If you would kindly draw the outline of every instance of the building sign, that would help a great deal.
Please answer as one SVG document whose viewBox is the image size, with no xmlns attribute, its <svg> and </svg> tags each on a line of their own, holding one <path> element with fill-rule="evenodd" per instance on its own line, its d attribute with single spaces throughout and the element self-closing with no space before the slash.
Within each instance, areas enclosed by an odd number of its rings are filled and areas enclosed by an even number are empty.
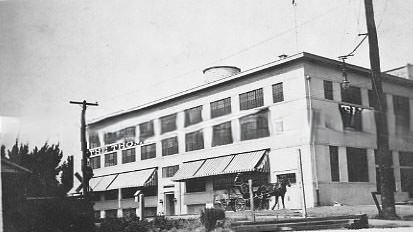
<svg viewBox="0 0 413 232">
<path fill-rule="evenodd" d="M 351 128 L 355 130 L 361 131 L 362 129 L 362 119 L 361 115 L 362 109 L 363 108 L 350 105 L 339 104 L 339 110 L 341 114 L 344 128 Z"/>
<path fill-rule="evenodd" d="M 96 148 L 89 149 L 90 152 L 92 156 L 110 152 L 112 152 L 120 150 L 134 147 L 143 144 L 143 141 L 137 141 L 139 142 L 133 141 L 127 141 L 125 142 L 121 142 L 108 145 Z"/>
</svg>

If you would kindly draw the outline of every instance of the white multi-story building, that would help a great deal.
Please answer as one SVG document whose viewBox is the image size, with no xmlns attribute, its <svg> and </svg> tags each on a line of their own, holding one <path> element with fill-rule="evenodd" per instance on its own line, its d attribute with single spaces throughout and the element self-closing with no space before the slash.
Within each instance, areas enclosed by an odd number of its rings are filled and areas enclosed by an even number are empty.
<svg viewBox="0 0 413 232">
<path fill-rule="evenodd" d="M 377 178 L 375 155 L 376 141 L 374 112 L 372 107 L 375 103 L 372 89 L 369 69 L 347 64 L 347 73 L 351 88 L 341 88 L 342 72 L 340 62 L 307 53 L 300 53 L 241 73 L 238 68 L 226 66 L 214 67 L 204 70 L 207 80 L 206 84 L 154 102 L 92 121 L 88 123 L 89 146 L 91 153 L 90 163 L 94 171 L 94 176 L 90 182 L 95 202 L 94 208 L 99 217 L 122 216 L 129 213 L 147 216 L 157 214 L 176 215 L 196 213 L 200 208 L 213 204 L 214 193 L 220 193 L 232 185 L 235 173 L 243 173 L 257 185 L 266 182 L 275 183 L 279 177 L 289 178 L 292 185 L 286 191 L 286 208 L 302 208 L 303 197 L 300 182 L 299 156 L 301 156 L 303 182 L 307 207 L 332 204 L 337 201 L 346 204 L 374 204 L 370 193 L 377 190 Z M 396 201 L 403 201 L 413 197 L 413 80 L 383 73 L 383 84 L 386 100 L 390 148 L 392 153 Z"/>
</svg>

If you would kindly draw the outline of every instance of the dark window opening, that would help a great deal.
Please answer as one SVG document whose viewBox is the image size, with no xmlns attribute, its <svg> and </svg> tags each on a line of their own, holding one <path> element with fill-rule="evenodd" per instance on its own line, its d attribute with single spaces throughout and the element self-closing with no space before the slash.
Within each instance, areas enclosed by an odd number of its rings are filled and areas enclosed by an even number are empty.
<svg viewBox="0 0 413 232">
<path fill-rule="evenodd" d="M 127 209 L 122 209 L 123 215 L 123 217 L 129 218 L 133 218 L 136 217 L 136 208 L 125 208 Z"/>
<path fill-rule="evenodd" d="M 179 165 L 175 165 L 173 166 L 163 167 L 162 170 L 162 177 L 165 178 L 173 177 L 175 174 L 179 169 Z"/>
<path fill-rule="evenodd" d="M 336 146 L 329 146 L 330 159 L 330 163 L 331 179 L 332 181 L 336 182 L 340 181 L 339 170 L 339 162 L 338 151 L 338 147 Z"/>
<path fill-rule="evenodd" d="M 199 106 L 192 108 L 184 111 L 185 117 L 185 127 L 198 123 L 202 121 L 202 106 Z"/>
<path fill-rule="evenodd" d="M 397 134 L 405 134 L 409 132 L 410 130 L 410 110 L 409 99 L 406 97 L 394 95 L 393 98 L 393 104 L 395 117 L 396 131 Z"/>
<path fill-rule="evenodd" d="M 263 89 L 262 88 L 254 90 L 239 95 L 240 105 L 240 110 L 246 110 L 262 106 L 264 105 L 263 93 Z"/>
<path fill-rule="evenodd" d="M 277 182 L 281 183 L 282 180 L 287 180 L 292 184 L 298 183 L 297 182 L 296 177 L 296 173 L 287 173 L 285 174 L 280 174 L 276 176 L 277 178 Z"/>
<path fill-rule="evenodd" d="M 122 163 L 126 163 L 135 162 L 136 160 L 135 152 L 135 148 L 131 148 L 133 149 L 122 150 Z"/>
<path fill-rule="evenodd" d="M 104 192 L 104 199 L 107 200 L 117 200 L 118 198 L 118 190 L 116 189 L 112 190 L 109 190 Z"/>
<path fill-rule="evenodd" d="M 361 105 L 362 101 L 361 100 L 361 90 L 359 87 L 351 86 L 347 87 L 349 88 L 343 88 L 341 85 L 341 92 L 342 102 L 346 102 L 356 104 Z"/>
<path fill-rule="evenodd" d="M 198 192 L 205 192 L 206 190 L 206 185 L 205 181 L 201 180 L 188 180 L 186 183 L 186 191 L 187 193 Z"/>
<path fill-rule="evenodd" d="M 177 129 L 176 120 L 176 114 L 172 114 L 160 118 L 161 126 L 161 133 L 164 133 L 176 130 Z"/>
<path fill-rule="evenodd" d="M 205 148 L 204 147 L 203 133 L 202 130 L 201 130 L 190 133 L 188 133 L 185 135 L 186 151 L 190 151 L 197 150 Z"/>
<path fill-rule="evenodd" d="M 168 138 L 161 141 L 162 145 L 162 156 L 166 156 L 176 154 L 178 153 L 178 138 L 176 137 L 171 137 L 173 138 Z"/>
<path fill-rule="evenodd" d="M 231 113 L 231 98 L 229 97 L 227 98 L 213 102 L 210 103 L 211 111 L 211 118 L 213 118 L 217 117 Z"/>
<path fill-rule="evenodd" d="M 214 126 L 213 127 L 213 131 L 212 146 L 216 146 L 228 144 L 233 143 L 231 121 Z"/>
<path fill-rule="evenodd" d="M 263 112 L 257 113 L 253 115 L 250 115 L 240 118 L 241 134 L 241 140 L 246 140 L 260 138 L 269 136 L 268 121 L 268 113 L 269 112 L 265 111 Z"/>
<path fill-rule="evenodd" d="M 347 158 L 348 176 L 349 182 L 368 182 L 369 180 L 368 173 L 368 169 L 367 154 L 366 149 L 348 147 L 346 148 L 347 154 Z"/>
<path fill-rule="evenodd" d="M 151 121 L 146 122 L 139 125 L 140 135 L 140 140 L 143 141 L 148 138 L 154 136 L 154 127 L 152 119 Z"/>
<path fill-rule="evenodd" d="M 107 167 L 117 165 L 117 154 L 116 152 L 112 152 L 114 153 L 105 154 L 105 167 Z"/>
<path fill-rule="evenodd" d="M 117 209 L 111 209 L 109 210 L 105 210 L 105 218 L 117 218 Z"/>
<path fill-rule="evenodd" d="M 149 144 L 147 145 L 141 146 L 141 160 L 149 159 L 157 157 L 156 156 L 156 145 L 154 142 L 153 144 Z"/>
<path fill-rule="evenodd" d="M 324 98 L 330 100 L 334 100 L 333 87 L 333 83 L 334 82 L 325 80 L 323 81 L 324 91 Z"/>
<path fill-rule="evenodd" d="M 144 196 L 157 196 L 158 194 L 158 186 L 148 186 L 142 189 L 142 194 L 143 192 Z"/>
<path fill-rule="evenodd" d="M 138 188 L 136 187 L 132 187 L 130 188 L 122 188 L 121 191 L 122 195 L 122 199 L 128 199 L 136 197 L 134 195 L 138 190 Z"/>
<path fill-rule="evenodd" d="M 273 94 L 273 102 L 275 103 L 284 101 L 283 87 L 283 83 L 282 82 L 280 83 L 275 84 L 272 86 Z"/>
<path fill-rule="evenodd" d="M 96 134 L 93 134 L 89 135 L 89 148 L 93 148 L 100 147 L 100 143 L 99 136 Z"/>
<path fill-rule="evenodd" d="M 92 169 L 97 169 L 101 167 L 101 163 L 100 156 L 93 156 L 95 157 L 91 157 L 90 160 L 90 165 Z"/>
</svg>

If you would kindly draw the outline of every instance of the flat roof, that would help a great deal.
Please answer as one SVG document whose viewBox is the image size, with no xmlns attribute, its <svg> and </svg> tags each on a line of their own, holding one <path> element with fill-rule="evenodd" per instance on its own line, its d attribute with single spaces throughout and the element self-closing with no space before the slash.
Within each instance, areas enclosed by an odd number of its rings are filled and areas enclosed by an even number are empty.
<svg viewBox="0 0 413 232">
<path fill-rule="evenodd" d="M 92 127 L 98 124 L 106 122 L 110 120 L 130 113 L 152 108 L 166 103 L 170 101 L 179 99 L 192 94 L 235 81 L 240 80 L 252 74 L 272 68 L 279 68 L 296 63 L 305 61 L 335 68 L 340 68 L 343 62 L 331 59 L 305 52 L 301 52 L 260 66 L 238 73 L 232 76 L 227 77 L 205 84 L 200 85 L 172 95 L 125 110 L 118 111 L 107 115 L 90 120 L 87 124 Z M 413 81 L 411 80 L 399 77 L 386 73 L 382 73 L 383 81 L 390 82 L 410 87 L 413 87 Z M 348 71 L 364 74 L 370 74 L 370 69 L 346 63 L 346 67 Z"/>
</svg>

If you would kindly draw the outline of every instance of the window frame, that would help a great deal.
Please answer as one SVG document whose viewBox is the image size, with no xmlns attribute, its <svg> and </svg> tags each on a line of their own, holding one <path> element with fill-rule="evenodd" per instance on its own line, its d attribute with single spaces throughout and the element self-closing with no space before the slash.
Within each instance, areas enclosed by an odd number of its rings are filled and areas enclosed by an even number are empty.
<svg viewBox="0 0 413 232">
<path fill-rule="evenodd" d="M 162 169 L 162 178 L 169 178 L 174 176 L 179 169 L 179 165 L 174 165 L 170 166 L 164 167 Z"/>
<path fill-rule="evenodd" d="M 369 168 L 367 154 L 367 149 L 361 148 L 350 147 L 346 147 L 347 168 L 348 172 L 348 181 L 351 182 L 369 182 Z"/>
<path fill-rule="evenodd" d="M 270 135 L 269 126 L 268 115 L 268 111 L 263 111 L 265 112 L 260 112 L 253 115 L 244 116 L 239 119 L 241 136 L 240 137 L 241 141 L 243 141 L 262 138 L 271 136 Z M 248 128 L 248 126 L 254 126 L 254 133 L 251 132 L 251 128 Z"/>
<path fill-rule="evenodd" d="M 264 105 L 264 101 L 263 88 L 259 88 L 243 93 L 239 94 L 239 98 L 240 110 L 247 110 L 263 106 Z"/>
<path fill-rule="evenodd" d="M 362 92 L 360 87 L 354 86 L 350 86 L 347 88 L 343 88 L 343 86 L 341 86 L 341 100 L 342 102 L 354 104 L 358 105 L 362 105 Z"/>
<path fill-rule="evenodd" d="M 143 141 L 148 138 L 153 137 L 155 134 L 154 129 L 154 125 L 153 120 L 151 120 L 139 124 L 139 137 L 141 141 Z"/>
<path fill-rule="evenodd" d="M 104 159 L 105 159 L 104 166 L 105 167 L 116 166 L 117 164 L 117 152 L 112 152 L 110 153 L 106 153 Z M 109 162 L 112 160 L 114 162 Z M 112 158 L 108 158 L 110 157 L 112 156 Z"/>
<path fill-rule="evenodd" d="M 136 148 L 131 148 L 123 150 L 122 151 L 122 164 L 134 162 L 136 161 Z"/>
<path fill-rule="evenodd" d="M 334 95 L 333 82 L 329 80 L 323 80 L 324 97 L 325 99 L 330 100 L 334 100 Z"/>
<path fill-rule="evenodd" d="M 280 82 L 272 85 L 273 102 L 274 103 L 283 102 L 284 100 L 284 93 L 283 82 Z"/>
<path fill-rule="evenodd" d="M 101 168 L 101 156 L 99 155 L 97 156 L 90 157 L 89 161 L 90 165 L 91 168 L 93 169 L 97 169 Z M 96 161 L 98 162 L 95 162 Z"/>
<path fill-rule="evenodd" d="M 185 134 L 185 150 L 186 152 L 193 151 L 197 150 L 204 149 L 204 142 L 203 129 L 191 132 Z"/>
<path fill-rule="evenodd" d="M 160 120 L 161 134 L 167 133 L 168 132 L 173 131 L 177 129 L 177 124 L 176 122 L 177 118 L 177 114 L 175 113 L 161 117 Z"/>
<path fill-rule="evenodd" d="M 212 147 L 225 145 L 228 144 L 232 144 L 233 142 L 232 129 L 231 121 L 227 121 L 213 126 L 212 131 Z"/>
<path fill-rule="evenodd" d="M 162 152 L 162 156 L 167 156 L 177 154 L 179 153 L 179 145 L 178 138 L 179 137 L 175 136 L 173 137 L 172 137 L 161 140 Z M 169 146 L 171 141 L 172 142 L 174 146 Z"/>
<path fill-rule="evenodd" d="M 232 110 L 231 107 L 231 97 L 226 97 L 228 98 L 221 99 L 210 103 L 210 112 L 211 118 L 214 118 L 229 114 L 230 114 Z"/>
<path fill-rule="evenodd" d="M 330 171 L 331 181 L 334 182 L 340 182 L 340 165 L 338 147 L 336 146 L 329 146 L 330 165 Z"/>
<path fill-rule="evenodd" d="M 186 127 L 199 123 L 203 121 L 202 114 L 203 106 L 201 105 L 194 107 L 184 110 L 184 126 Z"/>
<path fill-rule="evenodd" d="M 144 160 L 156 158 L 156 143 L 149 143 L 151 144 L 146 144 L 141 146 L 141 160 Z M 150 147 L 154 149 L 146 149 Z"/>
</svg>

